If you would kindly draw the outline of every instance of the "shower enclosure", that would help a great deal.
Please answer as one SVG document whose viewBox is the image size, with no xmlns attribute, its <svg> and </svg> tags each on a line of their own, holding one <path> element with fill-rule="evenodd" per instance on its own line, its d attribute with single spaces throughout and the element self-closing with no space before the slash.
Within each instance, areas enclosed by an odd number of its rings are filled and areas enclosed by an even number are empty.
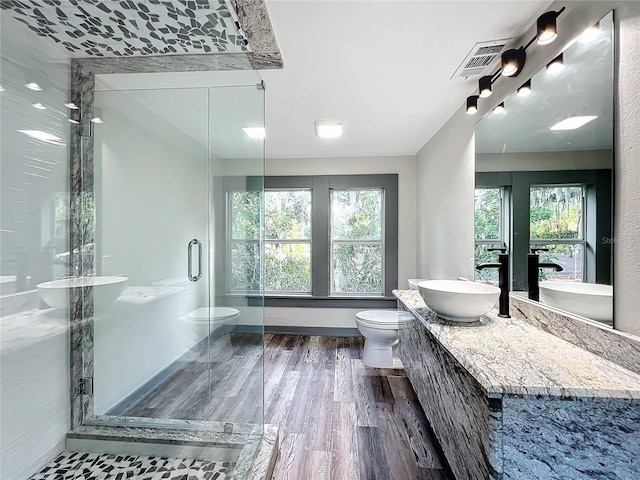
<svg viewBox="0 0 640 480">
<path fill-rule="evenodd" d="M 188 445 L 225 444 L 225 439 L 235 435 L 230 457 L 215 460 L 239 461 L 238 437 L 244 435 L 249 443 L 263 434 L 263 316 L 261 247 L 264 158 L 264 86 L 256 71 L 238 72 L 206 72 L 194 80 L 179 73 L 161 74 L 95 75 L 95 89 L 83 93 L 77 112 L 86 118 L 78 126 L 81 164 L 74 192 L 72 151 L 72 249 L 69 262 L 73 272 L 84 282 L 72 302 L 72 421 L 75 427 L 69 436 L 77 442 L 96 435 L 112 440 L 128 436 L 149 438 L 150 454 L 168 454 L 162 445 L 170 438 Z"/>
</svg>

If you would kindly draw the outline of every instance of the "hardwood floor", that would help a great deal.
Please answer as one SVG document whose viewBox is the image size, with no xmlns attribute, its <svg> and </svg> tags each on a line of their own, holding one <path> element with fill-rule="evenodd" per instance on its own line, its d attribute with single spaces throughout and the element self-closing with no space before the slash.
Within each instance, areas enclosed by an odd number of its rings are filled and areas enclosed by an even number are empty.
<svg viewBox="0 0 640 480">
<path fill-rule="evenodd" d="M 328 337 L 267 334 L 264 339 L 264 364 L 261 336 L 235 333 L 213 345 L 211 354 L 205 351 L 192 354 L 174 374 L 130 408 L 118 413 L 122 415 L 191 419 L 243 423 L 260 423 L 263 417 L 262 384 L 264 371 L 264 422 L 280 425 L 280 455 L 275 466 L 273 480 L 434 480 L 451 478 L 436 445 L 424 413 L 403 370 L 368 368 L 361 361 L 364 339 L 360 337 Z"/>
<path fill-rule="evenodd" d="M 265 340 L 265 422 L 280 424 L 281 450 L 273 475 L 273 480 L 385 480 L 444 479 L 451 478 L 436 446 L 423 411 L 403 370 L 375 369 L 364 366 L 361 361 L 363 342 L 362 337 L 333 337 L 266 335 Z"/>
</svg>

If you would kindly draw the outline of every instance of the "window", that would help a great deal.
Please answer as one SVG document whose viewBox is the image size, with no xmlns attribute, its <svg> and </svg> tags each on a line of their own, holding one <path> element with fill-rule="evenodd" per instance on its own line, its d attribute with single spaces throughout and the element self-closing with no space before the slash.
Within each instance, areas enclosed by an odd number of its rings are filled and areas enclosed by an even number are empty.
<svg viewBox="0 0 640 480">
<path fill-rule="evenodd" d="M 475 199 L 474 203 L 475 207 L 474 217 L 475 233 L 475 264 L 486 262 L 496 261 L 496 256 L 495 252 L 488 251 L 489 248 L 499 248 L 504 245 L 503 222 L 504 215 L 503 210 L 503 188 L 477 188 L 475 191 Z M 476 280 L 483 280 L 498 284 L 498 273 L 497 269 L 487 269 L 482 271 L 475 270 L 475 274 Z"/>
<path fill-rule="evenodd" d="M 227 292 L 237 294 L 258 293 L 260 284 L 260 200 L 264 198 L 264 292 L 267 298 L 280 299 L 278 305 L 325 305 L 356 306 L 357 298 L 369 302 L 376 298 L 386 301 L 397 284 L 398 225 L 397 175 L 346 175 L 342 176 L 308 176 L 264 177 L 264 197 L 258 191 L 227 191 L 228 228 L 230 233 Z"/>
<path fill-rule="evenodd" d="M 572 281 L 584 281 L 584 258 L 585 246 L 584 223 L 584 204 L 585 190 L 583 186 L 554 186 L 531 186 L 530 191 L 530 248 L 548 248 L 549 252 L 540 252 L 540 260 L 546 262 L 553 262 L 562 266 L 564 270 L 560 272 L 548 270 L 540 270 L 540 276 L 545 279 Z"/>
<path fill-rule="evenodd" d="M 264 250 L 265 292 L 311 293 L 311 212 L 312 200 L 311 189 L 301 190 L 265 191 L 265 235 Z"/>
<path fill-rule="evenodd" d="M 384 189 L 369 190 L 352 189 L 348 190 L 331 190 L 331 294 L 372 294 L 383 295 L 384 240 L 383 236 L 384 224 L 383 208 L 384 202 Z"/>
</svg>

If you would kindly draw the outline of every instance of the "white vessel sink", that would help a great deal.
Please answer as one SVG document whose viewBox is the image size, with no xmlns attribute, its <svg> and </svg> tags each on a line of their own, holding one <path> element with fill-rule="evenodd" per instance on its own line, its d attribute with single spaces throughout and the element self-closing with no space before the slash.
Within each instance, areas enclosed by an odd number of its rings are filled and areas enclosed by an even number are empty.
<svg viewBox="0 0 640 480">
<path fill-rule="evenodd" d="M 128 277 L 120 276 L 83 276 L 44 282 L 36 286 L 42 300 L 50 306 L 54 308 L 63 310 L 69 308 L 69 294 L 70 290 L 75 288 L 90 287 L 94 287 L 94 300 L 101 305 L 106 305 L 116 300 L 124 290 L 128 281 Z"/>
<path fill-rule="evenodd" d="M 540 296 L 540 300 L 547 305 L 581 316 L 591 319 L 611 324 L 613 319 L 613 287 L 610 285 L 605 285 L 590 283 L 582 283 L 547 281 L 543 281 L 539 283 Z"/>
<path fill-rule="evenodd" d="M 491 310 L 496 303 L 500 295 L 500 289 L 492 285 L 468 281 L 450 280 L 429 280 L 418 283 L 420 293 L 426 303 L 438 316 L 447 320 L 461 322 L 473 322 Z"/>
</svg>

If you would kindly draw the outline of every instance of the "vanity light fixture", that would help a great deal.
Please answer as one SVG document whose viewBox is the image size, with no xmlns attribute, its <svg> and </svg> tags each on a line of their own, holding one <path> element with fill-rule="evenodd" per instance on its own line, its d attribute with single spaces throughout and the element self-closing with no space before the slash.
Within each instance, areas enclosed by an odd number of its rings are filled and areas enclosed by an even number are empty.
<svg viewBox="0 0 640 480">
<path fill-rule="evenodd" d="M 33 107 L 39 110 L 46 110 L 47 107 L 45 106 L 41 103 L 36 103 L 32 104 Z"/>
<path fill-rule="evenodd" d="M 525 47 L 521 47 L 518 49 L 509 49 L 502 54 L 502 63 L 501 72 L 503 76 L 512 77 L 516 77 L 520 72 L 524 66 L 526 61 L 526 56 Z"/>
<path fill-rule="evenodd" d="M 467 113 L 472 114 L 476 113 L 478 106 L 477 98 L 481 97 L 485 98 L 491 95 L 492 91 L 492 85 L 500 75 L 508 77 L 514 77 L 518 76 L 525 66 L 526 58 L 526 49 L 530 47 L 537 39 L 537 44 L 544 45 L 552 42 L 557 36 L 557 18 L 567 8 L 563 7 L 557 11 L 550 11 L 543 14 L 538 18 L 536 23 L 537 31 L 536 35 L 525 45 L 518 48 L 511 48 L 502 53 L 500 69 L 492 75 L 484 76 L 479 79 L 479 95 L 472 95 L 467 98 Z M 529 93 L 531 89 L 530 80 L 518 89 L 519 95 L 525 95 Z M 563 55 L 559 55 L 560 60 Z"/>
<path fill-rule="evenodd" d="M 557 24 L 556 19 L 564 9 L 564 7 L 559 11 L 550 11 L 543 14 L 537 19 L 537 43 L 540 45 L 546 45 L 552 43 L 557 37 Z"/>
<path fill-rule="evenodd" d="M 500 103 L 494 107 L 493 112 L 498 113 L 504 112 L 505 111 L 505 107 L 504 102 L 502 102 Z"/>
<path fill-rule="evenodd" d="M 577 129 L 598 118 L 595 114 L 590 116 L 575 116 L 567 118 L 557 123 L 550 127 L 550 130 L 555 131 L 573 130 Z"/>
<path fill-rule="evenodd" d="M 546 70 L 550 73 L 556 73 L 562 70 L 564 66 L 563 58 L 563 54 L 561 53 L 556 57 L 548 64 L 547 63 Z"/>
<path fill-rule="evenodd" d="M 472 115 L 476 113 L 478 108 L 478 101 L 479 95 L 472 95 L 468 97 L 467 98 L 467 102 L 466 113 L 470 115 Z"/>
<path fill-rule="evenodd" d="M 26 83 L 24 86 L 29 89 L 35 91 L 43 91 L 42 87 L 38 84 L 34 82 L 29 82 L 31 83 Z"/>
<path fill-rule="evenodd" d="M 480 78 L 479 83 L 479 96 L 483 98 L 489 97 L 492 93 L 492 87 L 493 75 L 488 75 Z"/>
<path fill-rule="evenodd" d="M 248 137 L 252 139 L 264 139 L 266 136 L 266 131 L 264 127 L 246 127 L 242 129 Z"/>
<path fill-rule="evenodd" d="M 526 96 L 530 94 L 531 92 L 531 80 L 529 79 L 517 89 L 517 95 L 522 96 Z"/>
<path fill-rule="evenodd" d="M 325 138 L 336 138 L 342 136 L 344 131 L 342 123 L 331 123 L 321 122 L 315 121 L 315 132 L 318 137 Z"/>
</svg>

